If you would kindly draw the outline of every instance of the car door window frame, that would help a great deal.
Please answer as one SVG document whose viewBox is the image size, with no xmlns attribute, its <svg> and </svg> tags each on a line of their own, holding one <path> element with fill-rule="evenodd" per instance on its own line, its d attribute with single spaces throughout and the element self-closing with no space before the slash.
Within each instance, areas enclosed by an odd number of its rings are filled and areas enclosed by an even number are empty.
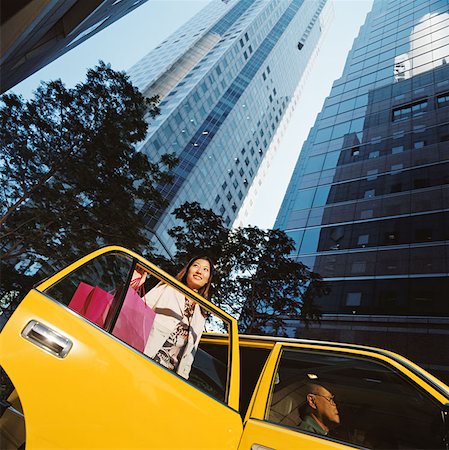
<svg viewBox="0 0 449 450">
<path fill-rule="evenodd" d="M 36 290 L 72 313 L 77 314 L 59 301 L 48 295 L 45 291 L 68 276 L 82 266 L 92 261 L 96 258 L 110 253 L 130 257 L 130 268 L 124 286 L 129 286 L 134 269 L 137 264 L 145 269 L 151 275 L 174 288 L 186 296 L 196 301 L 199 305 L 204 307 L 228 325 L 229 339 L 229 345 L 227 371 L 227 382 L 225 398 L 225 403 L 213 397 L 217 401 L 238 412 L 239 406 L 240 370 L 239 365 L 238 331 L 237 320 L 180 282 L 137 254 L 119 246 L 109 246 L 100 249 L 82 258 L 35 286 Z M 108 317 L 105 328 L 100 328 L 80 315 L 81 319 L 105 333 L 112 338 L 144 357 L 146 356 L 114 336 L 111 332 L 118 318 L 126 296 L 126 288 L 120 295 L 115 301 L 114 310 L 110 318 Z M 210 395 L 193 385 L 189 384 L 206 395 Z M 171 372 L 172 375 L 177 376 L 175 373 Z"/>
<path fill-rule="evenodd" d="M 443 424 L 444 422 L 443 413 L 448 401 L 444 393 L 444 389 L 440 383 L 433 383 L 434 379 L 431 375 L 427 376 L 422 370 L 416 370 L 415 365 L 407 360 L 401 361 L 402 359 L 399 355 L 387 354 L 381 350 L 356 348 L 345 347 L 341 344 L 331 345 L 316 345 L 286 342 L 277 342 L 268 358 L 264 369 L 261 374 L 249 406 L 245 419 L 245 423 L 251 419 L 263 421 L 278 427 L 288 429 L 300 433 L 308 433 L 295 428 L 268 420 L 274 390 L 274 386 L 283 352 L 296 349 L 306 351 L 314 351 L 357 358 L 365 358 L 370 361 L 383 365 L 401 378 L 405 382 L 412 385 L 425 397 L 441 410 Z M 353 444 L 326 436 L 310 435 L 320 439 L 325 439 L 352 447 Z M 449 429 L 447 432 L 449 438 Z"/>
</svg>

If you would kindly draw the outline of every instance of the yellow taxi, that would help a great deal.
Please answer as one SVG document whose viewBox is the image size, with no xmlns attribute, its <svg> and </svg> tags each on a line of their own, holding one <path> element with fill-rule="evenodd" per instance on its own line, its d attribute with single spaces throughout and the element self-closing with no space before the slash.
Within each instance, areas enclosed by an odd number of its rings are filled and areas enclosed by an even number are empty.
<svg viewBox="0 0 449 450">
<path fill-rule="evenodd" d="M 255 336 L 239 336 L 235 319 L 138 255 L 123 248 L 114 246 L 101 249 L 85 257 L 42 282 L 29 292 L 0 333 L 0 362 L 2 370 L 2 385 L 0 411 L 0 449 L 10 449 L 107 449 L 153 448 L 182 449 L 236 449 L 247 450 L 383 448 L 447 449 L 449 441 L 449 388 L 431 375 L 401 356 L 380 349 L 337 343 Z M 126 293 L 136 270 L 146 272 L 148 288 L 162 282 L 172 286 L 184 295 L 199 303 L 207 314 L 206 325 L 187 380 L 147 357 L 136 345 L 116 336 L 116 325 L 121 316 Z M 107 293 L 110 303 L 107 314 L 100 322 L 73 307 L 73 299 L 83 284 Z"/>
</svg>

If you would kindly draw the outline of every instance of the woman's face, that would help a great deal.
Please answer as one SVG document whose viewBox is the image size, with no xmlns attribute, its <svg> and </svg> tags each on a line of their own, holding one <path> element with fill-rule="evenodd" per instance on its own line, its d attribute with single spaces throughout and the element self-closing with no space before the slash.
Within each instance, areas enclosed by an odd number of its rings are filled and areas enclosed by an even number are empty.
<svg viewBox="0 0 449 450">
<path fill-rule="evenodd" d="M 187 272 L 186 281 L 187 286 L 193 290 L 197 290 L 206 285 L 210 277 L 210 266 L 209 261 L 202 259 L 196 259 L 189 268 Z"/>
</svg>

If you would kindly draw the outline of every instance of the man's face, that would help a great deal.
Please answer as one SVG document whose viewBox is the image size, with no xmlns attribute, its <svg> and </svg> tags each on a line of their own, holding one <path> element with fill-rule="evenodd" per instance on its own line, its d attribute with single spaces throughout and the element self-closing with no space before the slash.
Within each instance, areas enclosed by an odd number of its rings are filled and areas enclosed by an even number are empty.
<svg viewBox="0 0 449 450">
<path fill-rule="evenodd" d="M 313 391 L 310 395 L 313 396 L 313 401 L 316 407 L 315 414 L 319 420 L 329 428 L 332 428 L 341 423 L 339 414 L 338 409 L 335 403 L 333 394 L 323 387 L 316 385 Z"/>
</svg>

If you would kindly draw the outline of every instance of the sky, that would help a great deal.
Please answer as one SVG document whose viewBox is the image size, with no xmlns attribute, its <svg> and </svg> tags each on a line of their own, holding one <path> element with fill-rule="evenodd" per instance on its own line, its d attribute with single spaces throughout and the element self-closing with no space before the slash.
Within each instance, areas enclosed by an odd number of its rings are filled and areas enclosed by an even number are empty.
<svg viewBox="0 0 449 450">
<path fill-rule="evenodd" d="M 255 225 L 261 228 L 272 228 L 278 212 L 303 143 L 315 121 L 330 90 L 333 82 L 341 76 L 347 54 L 364 20 L 372 5 L 372 0 L 330 0 L 333 4 L 334 18 L 325 37 L 301 98 L 291 119 L 290 123 L 248 218 L 248 224 Z M 148 0 L 147 2 L 113 24 L 95 35 L 14 87 L 10 90 L 29 99 L 41 80 L 46 81 L 61 79 L 69 88 L 84 79 L 87 69 L 96 65 L 100 59 L 110 64 L 114 70 L 126 70 L 157 46 L 207 4 L 211 0 Z"/>
</svg>

